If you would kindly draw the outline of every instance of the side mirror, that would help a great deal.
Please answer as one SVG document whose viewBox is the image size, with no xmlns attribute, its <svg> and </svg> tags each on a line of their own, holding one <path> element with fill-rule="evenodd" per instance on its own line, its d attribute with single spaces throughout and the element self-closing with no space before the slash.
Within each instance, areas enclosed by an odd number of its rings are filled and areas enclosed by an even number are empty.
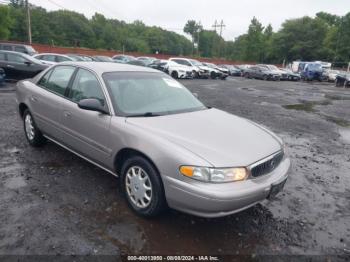
<svg viewBox="0 0 350 262">
<path fill-rule="evenodd" d="M 32 63 L 33 62 L 27 61 L 23 62 L 28 66 L 30 66 Z"/>
<path fill-rule="evenodd" d="M 88 98 L 90 99 L 83 99 L 78 102 L 78 107 L 85 110 L 94 111 L 99 112 L 103 114 L 108 114 L 107 110 L 104 107 L 99 100 L 92 98 Z"/>
</svg>

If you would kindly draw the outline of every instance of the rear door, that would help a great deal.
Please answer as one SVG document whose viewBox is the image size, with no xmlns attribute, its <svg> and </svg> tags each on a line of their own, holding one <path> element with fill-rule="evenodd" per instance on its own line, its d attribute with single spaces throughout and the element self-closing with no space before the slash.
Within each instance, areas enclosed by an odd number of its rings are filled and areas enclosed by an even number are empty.
<svg viewBox="0 0 350 262">
<path fill-rule="evenodd" d="M 39 80 L 37 84 L 40 88 L 34 88 L 31 90 L 30 103 L 30 109 L 34 116 L 35 121 L 39 128 L 41 130 L 46 134 L 55 139 L 61 142 L 62 136 L 61 120 L 62 110 L 62 103 L 66 100 L 65 96 L 69 85 L 76 69 L 74 66 L 57 66 L 50 70 Z"/>
<path fill-rule="evenodd" d="M 106 96 L 96 75 L 92 72 L 88 70 L 80 68 L 76 74 L 76 75 L 69 92 L 68 99 L 64 101 L 62 105 L 63 107 L 61 118 L 62 118 L 62 126 L 64 129 L 64 143 L 76 151 L 102 165 L 111 157 L 112 152 L 110 140 L 110 129 L 111 115 L 92 111 L 84 110 L 78 107 L 78 102 L 83 99 L 92 98 L 99 100 L 102 105 L 109 111 L 106 100 Z"/>
</svg>

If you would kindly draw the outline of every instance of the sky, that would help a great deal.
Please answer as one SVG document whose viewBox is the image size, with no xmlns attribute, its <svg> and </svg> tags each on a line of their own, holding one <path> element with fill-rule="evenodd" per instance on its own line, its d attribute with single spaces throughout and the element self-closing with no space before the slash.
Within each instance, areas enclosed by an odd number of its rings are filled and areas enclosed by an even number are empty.
<svg viewBox="0 0 350 262">
<path fill-rule="evenodd" d="M 108 18 L 114 18 L 119 20 L 123 20 L 129 23 L 139 19 L 147 25 L 152 26 L 159 26 L 165 29 L 177 32 L 183 34 L 183 28 L 188 20 L 193 20 L 200 21 L 205 29 L 212 30 L 216 19 L 219 22 L 223 21 L 225 25 L 222 35 L 227 40 L 231 40 L 246 32 L 251 20 L 255 16 L 265 26 L 270 23 L 273 27 L 274 31 L 278 30 L 283 22 L 287 19 L 302 17 L 306 15 L 314 17 L 317 12 L 322 11 L 338 15 L 343 15 L 350 11 L 350 0 L 201 0 L 104 0 L 29 0 L 30 3 L 43 7 L 49 10 L 67 9 L 81 13 L 90 18 L 97 12 L 102 14 Z"/>
</svg>

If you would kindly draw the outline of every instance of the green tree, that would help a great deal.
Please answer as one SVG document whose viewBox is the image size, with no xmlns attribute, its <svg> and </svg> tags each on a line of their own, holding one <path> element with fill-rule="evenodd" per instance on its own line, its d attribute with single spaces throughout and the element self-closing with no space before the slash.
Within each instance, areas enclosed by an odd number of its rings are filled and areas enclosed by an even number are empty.
<svg viewBox="0 0 350 262">
<path fill-rule="evenodd" d="M 259 62 L 263 60 L 263 53 L 264 45 L 263 32 L 264 28 L 260 22 L 258 21 L 256 17 L 253 17 L 249 26 L 248 31 L 246 38 L 246 45 L 245 50 L 244 59 L 248 61 L 259 61 Z"/>
<path fill-rule="evenodd" d="M 13 20 L 11 16 L 9 7 L 8 6 L 0 5 L 0 39 L 8 39 L 10 35 L 10 30 L 12 23 L 13 25 Z"/>
</svg>

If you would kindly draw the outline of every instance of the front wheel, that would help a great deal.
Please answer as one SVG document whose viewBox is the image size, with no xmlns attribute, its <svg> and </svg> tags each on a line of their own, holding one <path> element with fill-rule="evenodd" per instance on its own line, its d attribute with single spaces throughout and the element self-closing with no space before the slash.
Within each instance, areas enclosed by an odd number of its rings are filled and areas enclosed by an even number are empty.
<svg viewBox="0 0 350 262">
<path fill-rule="evenodd" d="M 146 217 L 152 217 L 157 215 L 165 209 L 166 205 L 164 190 L 162 182 L 159 173 L 155 168 L 148 160 L 141 156 L 133 156 L 124 162 L 121 172 L 121 181 L 124 195 L 131 209 L 139 215 Z"/>
<path fill-rule="evenodd" d="M 27 140 L 31 146 L 38 147 L 39 147 L 45 144 L 46 140 L 42 133 L 41 132 L 37 127 L 32 116 L 32 115 L 28 109 L 26 109 L 23 114 L 23 117 L 24 129 Z"/>
</svg>

